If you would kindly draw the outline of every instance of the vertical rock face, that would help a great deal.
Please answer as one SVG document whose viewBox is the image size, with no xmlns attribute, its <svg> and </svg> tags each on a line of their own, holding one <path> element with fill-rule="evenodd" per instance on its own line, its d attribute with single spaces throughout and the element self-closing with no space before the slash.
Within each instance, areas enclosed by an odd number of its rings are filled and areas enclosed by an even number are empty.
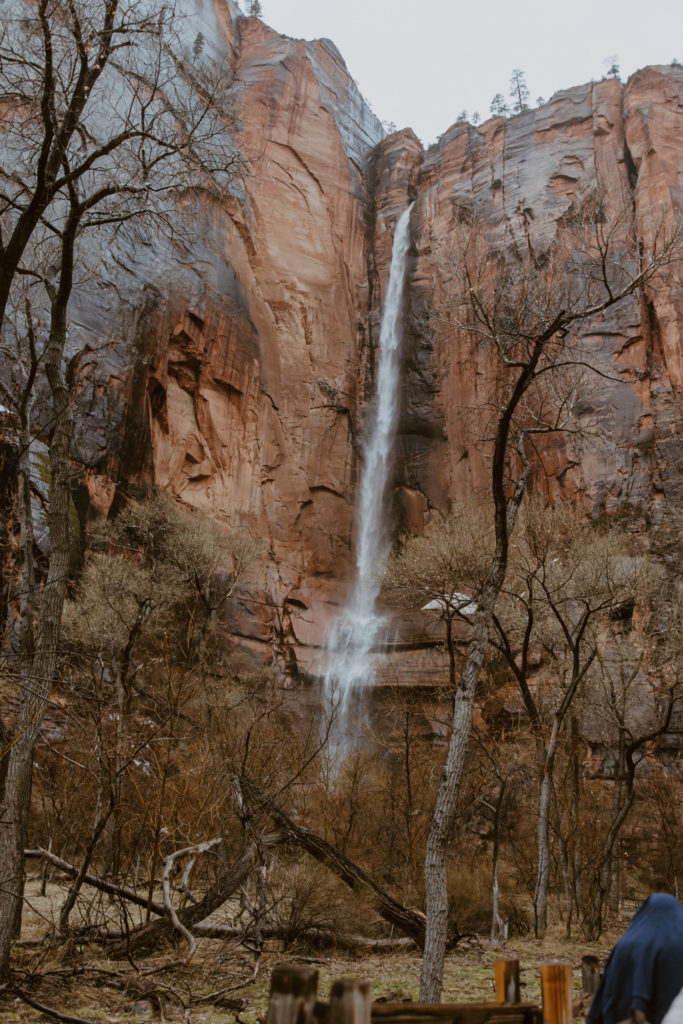
<svg viewBox="0 0 683 1024">
<path fill-rule="evenodd" d="M 599 187 L 609 211 L 631 217 L 644 241 L 655 231 L 671 234 L 681 219 L 683 129 L 682 68 L 649 68 L 636 74 L 624 88 L 614 78 L 557 94 L 547 105 L 506 120 L 496 118 L 479 127 L 459 123 L 447 131 L 403 184 L 404 194 L 417 193 L 414 221 L 416 255 L 411 283 L 406 360 L 406 389 L 398 484 L 425 495 L 426 503 L 443 508 L 459 496 L 486 489 L 486 465 L 481 446 L 493 381 L 480 352 L 455 332 L 440 331 L 435 324 L 453 311 L 455 232 L 460 211 L 476 211 L 477 220 L 494 237 L 506 227 L 529 233 L 538 252 L 549 244 L 574 200 Z M 593 362 L 606 376 L 595 377 L 577 412 L 573 438 L 557 437 L 543 452 L 543 470 L 550 493 L 583 491 L 594 509 L 614 510 L 628 503 L 651 517 L 662 503 L 679 497 L 680 409 L 675 398 L 681 383 L 681 265 L 665 267 L 643 292 L 625 301 L 585 328 Z M 377 208 L 394 201 L 400 174 L 394 171 L 411 151 L 399 134 L 381 146 L 379 183 L 385 180 L 384 196 L 376 195 Z"/>
<path fill-rule="evenodd" d="M 161 244 L 138 284 L 137 316 L 123 345 L 113 346 L 106 360 L 87 357 L 82 368 L 80 427 L 74 453 L 85 466 L 91 501 L 103 512 L 112 500 L 111 478 L 125 490 L 152 483 L 198 508 L 234 523 L 245 523 L 270 541 L 273 576 L 268 585 L 274 600 L 281 604 L 293 588 L 305 604 L 309 580 L 319 589 L 345 576 L 350 555 L 359 352 L 366 344 L 368 306 L 365 163 L 384 131 L 358 92 L 335 46 L 329 41 L 306 42 L 280 37 L 255 18 L 237 17 L 234 8 L 221 8 L 213 26 L 206 1 L 201 30 L 231 73 L 239 130 L 236 140 L 244 167 L 242 182 L 232 199 L 191 210 L 195 226 L 184 230 L 181 266 Z M 87 309 L 96 298 L 83 295 L 79 304 Z M 106 330 L 102 322 L 90 324 L 92 332 Z"/>
<path fill-rule="evenodd" d="M 199 425 L 202 437 L 219 430 L 222 455 L 210 459 L 210 484 L 189 485 L 178 475 L 167 484 L 183 497 L 212 510 L 226 508 L 269 536 L 274 556 L 273 598 L 281 603 L 294 588 L 298 601 L 309 602 L 311 580 L 319 590 L 345 573 L 350 553 L 358 354 L 363 341 L 367 307 L 364 161 L 383 131 L 361 99 L 335 47 L 327 41 L 308 43 L 281 38 L 254 18 L 237 21 L 236 80 L 241 151 L 247 163 L 244 197 L 225 225 L 225 253 L 239 287 L 247 331 L 233 321 L 231 343 L 218 346 L 234 366 L 232 418 L 225 419 L 225 402 L 219 392 L 199 389 L 210 426 Z"/>
<path fill-rule="evenodd" d="M 303 42 L 278 36 L 257 19 L 239 17 L 235 6 L 201 2 L 201 31 L 232 77 L 240 129 L 236 140 L 246 171 L 233 197 L 193 208 L 180 252 L 161 240 L 136 255 L 128 321 L 115 333 L 101 293 L 86 288 L 73 300 L 78 332 L 109 346 L 91 344 L 82 360 L 75 450 L 92 504 L 105 514 L 116 494 L 155 484 L 211 515 L 247 524 L 269 540 L 271 560 L 265 595 L 285 612 L 289 605 L 302 610 L 295 633 L 311 669 L 332 605 L 341 600 L 350 565 L 359 432 L 374 372 L 374 354 L 396 220 L 408 203 L 415 202 L 406 296 L 405 369 L 395 483 L 396 529 L 421 530 L 427 510 L 484 487 L 486 464 L 479 440 L 485 435 L 491 373 L 476 349 L 458 350 L 432 318 L 454 300 L 448 261 L 458 209 L 477 203 L 478 216 L 494 229 L 521 217 L 538 245 L 548 244 L 574 198 L 599 183 L 614 208 L 633 199 L 641 230 L 671 229 L 681 216 L 683 133 L 683 68 L 650 68 L 635 75 L 625 87 L 613 79 L 561 92 L 541 108 L 475 127 L 456 123 L 426 154 L 409 128 L 383 140 L 382 127 L 361 98 L 336 48 L 329 41 Z M 628 501 L 650 515 L 676 495 L 679 418 L 675 390 L 681 386 L 681 270 L 672 267 L 644 292 L 605 317 L 591 342 L 598 365 L 607 372 L 586 401 L 578 422 L 591 443 L 557 441 L 544 455 L 549 490 L 585 491 L 594 507 L 615 508 Z"/>
</svg>

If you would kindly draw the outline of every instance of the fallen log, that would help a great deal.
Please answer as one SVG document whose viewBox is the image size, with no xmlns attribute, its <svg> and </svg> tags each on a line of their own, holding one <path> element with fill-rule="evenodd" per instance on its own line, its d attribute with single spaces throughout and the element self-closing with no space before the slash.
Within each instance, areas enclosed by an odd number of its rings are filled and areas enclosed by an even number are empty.
<svg viewBox="0 0 683 1024">
<path fill-rule="evenodd" d="M 136 891 L 125 886 L 119 886 L 98 877 L 90 873 L 85 873 L 82 880 L 87 884 L 107 894 L 121 898 L 145 909 L 149 906 L 153 913 L 162 916 L 166 913 L 164 905 L 153 902 L 149 905 L 147 896 L 141 896 Z M 24 850 L 25 858 L 38 858 L 48 861 L 64 873 L 74 878 L 79 875 L 80 869 L 59 857 L 52 852 L 39 847 L 35 849 Z"/>
<path fill-rule="evenodd" d="M 129 932 L 123 940 L 117 942 L 108 950 L 108 954 L 114 959 L 126 957 L 143 949 L 154 947 L 158 942 L 170 939 L 179 932 L 177 924 L 181 924 L 183 929 L 190 931 L 222 906 L 245 880 L 257 861 L 259 854 L 256 844 L 250 843 L 236 862 L 224 865 L 217 880 L 197 903 L 188 906 L 177 912 L 176 921 L 172 920 L 170 916 L 165 916 Z M 282 842 L 282 835 L 272 834 L 261 838 L 262 847 L 273 847 Z"/>
<path fill-rule="evenodd" d="M 243 794 L 264 811 L 278 827 L 286 838 L 304 850 L 335 873 L 354 891 L 362 890 L 367 893 L 374 907 L 383 919 L 389 922 L 414 941 L 419 948 L 423 948 L 425 940 L 425 917 L 421 912 L 404 906 L 379 887 L 365 871 L 325 840 L 307 828 L 297 825 L 248 778 L 242 777 L 239 781 Z"/>
<path fill-rule="evenodd" d="M 334 929 L 316 926 L 302 929 L 296 937 L 296 941 L 309 941 L 316 947 L 334 948 L 349 952 L 363 951 L 378 952 L 403 951 L 416 948 L 414 940 L 408 937 L 388 938 L 378 938 L 338 932 Z M 246 941 L 252 938 L 250 926 L 241 926 L 236 924 L 199 922 L 191 927 L 192 934 L 197 938 Z M 261 931 L 261 939 L 279 939 L 290 946 L 294 940 L 286 928 L 264 925 Z M 119 929 L 100 929 L 99 938 L 105 941 L 125 939 L 126 933 Z M 43 940 L 36 940 L 36 944 L 40 944 Z"/>
<path fill-rule="evenodd" d="M 404 950 L 415 948 L 415 941 L 409 937 L 393 938 L 379 938 L 336 932 L 333 928 L 315 927 L 303 928 L 297 939 L 311 942 L 316 946 L 334 948 L 350 952 L 361 950 L 380 952 Z M 213 924 L 204 922 L 194 926 L 192 930 L 195 936 L 220 939 L 236 939 L 249 938 L 249 928 L 228 924 Z M 284 940 L 291 939 L 286 930 L 280 927 L 262 926 L 261 935 L 262 939 L 277 939 Z"/>
<path fill-rule="evenodd" d="M 333 929 L 317 928 L 307 929 L 304 937 L 317 944 L 350 950 L 363 949 L 380 951 L 407 948 L 414 944 L 421 948 L 424 943 L 424 916 L 419 912 L 403 906 L 381 889 L 366 872 L 330 844 L 310 830 L 297 825 L 279 808 L 265 797 L 250 780 L 242 780 L 243 789 L 281 827 L 281 833 L 263 837 L 262 846 L 272 847 L 287 839 L 313 856 L 339 876 L 352 889 L 366 889 L 380 915 L 403 932 L 407 938 L 391 939 L 339 934 Z M 150 908 L 159 919 L 124 933 L 102 930 L 101 937 L 113 943 L 108 952 L 114 958 L 124 957 L 177 934 L 184 934 L 184 929 L 198 937 L 237 938 L 245 934 L 245 930 L 235 926 L 204 924 L 205 920 L 223 904 L 243 882 L 256 862 L 258 851 L 255 844 L 250 844 L 238 861 L 223 873 L 202 899 L 178 912 L 176 923 L 164 905 L 152 901 Z M 146 909 L 149 899 L 124 886 L 119 886 L 88 873 L 84 877 L 85 882 L 97 889 Z M 80 869 L 47 850 L 38 848 L 24 852 L 27 857 L 43 858 L 68 875 L 75 877 Z M 281 929 L 269 928 L 263 936 L 270 938 L 287 938 Z"/>
</svg>

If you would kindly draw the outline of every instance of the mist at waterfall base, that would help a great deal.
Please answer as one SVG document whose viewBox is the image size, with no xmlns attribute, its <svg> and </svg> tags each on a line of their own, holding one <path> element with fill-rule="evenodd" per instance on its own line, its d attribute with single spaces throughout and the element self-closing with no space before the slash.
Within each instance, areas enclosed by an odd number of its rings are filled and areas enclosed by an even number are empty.
<svg viewBox="0 0 683 1024">
<path fill-rule="evenodd" d="M 354 731 L 363 725 L 364 693 L 374 680 L 374 656 L 382 648 L 386 623 L 376 607 L 381 575 L 389 553 L 389 539 L 386 528 L 386 509 L 387 487 L 393 465 L 393 456 L 399 409 L 402 326 L 402 303 L 409 238 L 411 205 L 400 216 L 395 229 L 388 287 L 381 322 L 375 401 L 363 448 L 363 461 L 357 500 L 355 578 L 345 607 L 334 622 L 327 643 L 327 662 L 324 686 L 326 711 L 335 716 L 331 738 L 332 750 L 339 756 L 353 745 Z"/>
</svg>

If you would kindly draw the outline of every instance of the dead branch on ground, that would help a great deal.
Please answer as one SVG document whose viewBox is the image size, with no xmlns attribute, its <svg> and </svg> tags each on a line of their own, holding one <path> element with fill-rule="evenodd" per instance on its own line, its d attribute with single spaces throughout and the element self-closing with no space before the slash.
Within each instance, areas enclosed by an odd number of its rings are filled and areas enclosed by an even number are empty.
<svg viewBox="0 0 683 1024">
<path fill-rule="evenodd" d="M 166 912 L 164 906 L 158 903 L 149 903 L 147 897 L 138 895 L 135 891 L 125 886 L 119 886 L 98 877 L 90 873 L 86 873 L 82 878 L 85 883 L 107 894 L 121 898 L 145 909 L 149 906 L 153 913 L 163 917 Z M 79 873 L 80 869 L 47 850 L 40 848 L 25 850 L 25 858 L 40 858 L 49 862 L 66 874 L 75 878 Z"/>
<path fill-rule="evenodd" d="M 97 1024 L 93 1020 L 63 1013 L 36 1000 L 22 989 L 14 986 L 11 991 L 13 992 L 27 1004 L 41 1013 L 46 1015 L 66 1024 Z"/>
<path fill-rule="evenodd" d="M 250 843 L 236 862 L 223 865 L 217 880 L 207 891 L 201 900 L 177 912 L 177 920 L 188 932 L 222 906 L 242 883 L 253 869 L 258 857 L 258 851 L 254 844 Z M 145 948 L 153 947 L 161 941 L 171 939 L 174 933 L 180 930 L 174 924 L 170 916 L 164 912 L 165 916 L 128 933 L 124 939 L 114 944 L 108 952 L 112 958 L 125 958 Z M 277 833 L 262 837 L 261 842 L 266 847 L 277 846 L 282 840 L 282 836 Z"/>
<path fill-rule="evenodd" d="M 162 883 L 164 906 L 173 926 L 182 936 L 188 944 L 188 952 L 184 962 L 189 961 L 196 950 L 196 943 L 191 931 L 181 921 L 172 903 L 170 885 L 170 875 L 174 862 L 179 858 L 192 854 L 196 856 L 209 850 L 223 842 L 222 837 L 218 837 L 174 852 L 165 858 Z"/>
<path fill-rule="evenodd" d="M 421 912 L 404 906 L 379 887 L 365 871 L 320 836 L 308 829 L 296 824 L 249 779 L 244 777 L 233 782 L 241 787 L 242 794 L 265 812 L 277 826 L 288 840 L 304 850 L 332 871 L 354 891 L 362 890 L 367 893 L 373 906 L 382 917 L 414 941 L 419 948 L 423 948 L 425 937 L 425 918 Z M 460 936 L 452 936 L 451 942 L 455 943 Z"/>
</svg>

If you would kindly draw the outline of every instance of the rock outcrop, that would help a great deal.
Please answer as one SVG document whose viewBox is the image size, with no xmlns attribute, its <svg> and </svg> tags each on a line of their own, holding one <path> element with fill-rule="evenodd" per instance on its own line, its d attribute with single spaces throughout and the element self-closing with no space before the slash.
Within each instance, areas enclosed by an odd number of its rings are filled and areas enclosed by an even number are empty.
<svg viewBox="0 0 683 1024">
<path fill-rule="evenodd" d="M 612 207 L 632 203 L 639 230 L 672 229 L 681 217 L 683 138 L 683 68 L 661 66 L 636 73 L 625 86 L 613 78 L 558 93 L 544 106 L 509 119 L 495 118 L 480 126 L 456 123 L 426 153 L 409 128 L 384 140 L 382 126 L 366 106 L 333 43 L 280 37 L 256 18 L 243 18 L 232 4 L 214 6 L 203 0 L 201 29 L 230 72 L 241 130 L 236 140 L 245 166 L 243 182 L 230 199 L 193 209 L 181 255 L 161 238 L 150 253 L 138 253 L 126 285 L 127 320 L 114 316 L 123 286 L 112 269 L 104 284 L 82 288 L 73 305 L 78 340 L 91 339 L 81 360 L 74 458 L 84 467 L 80 505 L 105 515 L 119 496 L 156 485 L 193 506 L 267 537 L 271 556 L 261 593 L 276 608 L 303 668 L 316 672 L 319 643 L 349 576 L 359 432 L 371 388 L 382 298 L 388 275 L 393 227 L 402 208 L 414 201 L 406 306 L 405 371 L 394 493 L 396 528 L 420 531 L 430 508 L 446 508 L 454 498 L 483 487 L 486 464 L 479 442 L 485 431 L 486 372 L 476 351 L 456 352 L 431 324 L 430 314 L 449 305 L 449 286 L 444 264 L 458 208 L 476 201 L 478 215 L 494 227 L 522 212 L 537 244 L 548 243 L 575 197 L 599 183 Z M 645 291 L 606 315 L 591 343 L 605 373 L 577 418 L 590 443 L 560 440 L 545 450 L 546 485 L 551 492 L 583 492 L 592 508 L 614 510 L 627 503 L 648 519 L 679 496 L 682 291 L 680 272 L 671 266 Z M 266 643 L 269 611 L 253 619 L 254 642 Z"/>
</svg>

